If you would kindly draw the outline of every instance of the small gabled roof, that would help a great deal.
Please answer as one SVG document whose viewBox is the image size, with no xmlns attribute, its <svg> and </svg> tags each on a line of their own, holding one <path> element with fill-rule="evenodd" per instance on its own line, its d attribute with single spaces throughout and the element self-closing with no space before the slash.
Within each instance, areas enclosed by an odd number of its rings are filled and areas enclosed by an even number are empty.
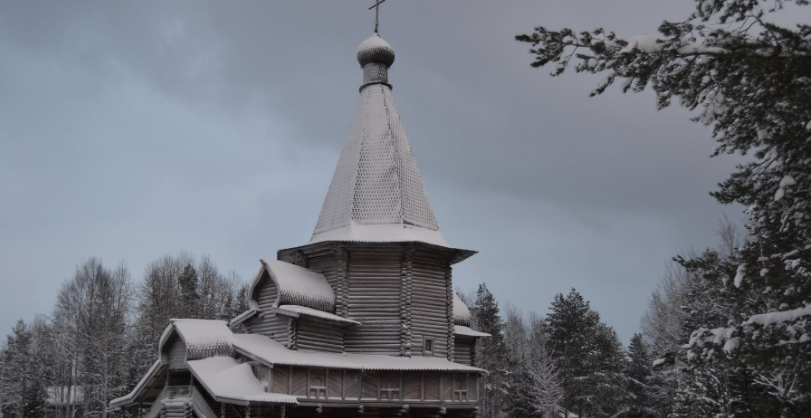
<svg viewBox="0 0 811 418">
<path fill-rule="evenodd" d="M 225 321 L 217 320 L 187 319 L 170 319 L 170 323 L 165 330 L 161 337 L 159 344 L 159 356 L 162 351 L 165 344 L 174 331 L 176 332 L 187 346 L 187 350 L 193 350 L 199 348 L 213 348 L 219 346 L 225 349 L 229 346 L 229 341 L 232 334 Z"/>
<path fill-rule="evenodd" d="M 461 299 L 455 291 L 453 293 L 453 316 L 455 325 L 469 326 L 471 318 L 470 312 L 467 306 Z"/>
<path fill-rule="evenodd" d="M 335 298 L 334 292 L 324 275 L 284 261 L 263 258 L 260 260 L 262 265 L 252 284 L 251 291 L 252 298 L 251 303 L 253 309 L 259 311 L 258 305 L 255 299 L 257 288 L 262 282 L 265 271 L 278 288 L 278 297 L 274 304 L 274 308 L 283 305 L 298 305 L 328 312 L 334 312 Z"/>
<path fill-rule="evenodd" d="M 218 356 L 199 360 L 187 361 L 189 368 L 196 378 L 206 389 L 215 401 L 246 405 L 250 403 L 267 403 L 293 405 L 299 404 L 294 396 L 275 393 L 267 393 L 262 385 L 254 375 L 250 365 L 238 363 L 234 358 L 225 356 Z"/>
</svg>

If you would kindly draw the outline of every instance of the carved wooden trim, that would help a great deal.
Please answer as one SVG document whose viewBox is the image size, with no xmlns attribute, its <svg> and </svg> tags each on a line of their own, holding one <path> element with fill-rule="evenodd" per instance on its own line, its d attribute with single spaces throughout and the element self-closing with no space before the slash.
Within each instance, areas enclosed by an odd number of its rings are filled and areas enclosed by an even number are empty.
<svg viewBox="0 0 811 418">
<path fill-rule="evenodd" d="M 454 330 L 453 307 L 452 269 L 449 263 L 447 264 L 445 277 L 446 285 L 446 305 L 448 330 L 447 335 L 447 359 L 452 362 L 454 358 Z"/>
<path fill-rule="evenodd" d="M 348 284 L 349 254 L 344 245 L 340 245 L 333 249 L 333 253 L 337 260 L 337 273 L 336 304 L 336 308 L 335 313 L 340 316 L 346 318 L 348 314 L 348 297 L 349 293 Z"/>
<path fill-rule="evenodd" d="M 415 251 L 413 244 L 408 244 L 403 252 L 401 260 L 401 266 L 400 313 L 401 322 L 400 333 L 400 355 L 406 357 L 411 357 L 412 353 L 412 301 L 413 279 L 413 255 Z"/>
</svg>

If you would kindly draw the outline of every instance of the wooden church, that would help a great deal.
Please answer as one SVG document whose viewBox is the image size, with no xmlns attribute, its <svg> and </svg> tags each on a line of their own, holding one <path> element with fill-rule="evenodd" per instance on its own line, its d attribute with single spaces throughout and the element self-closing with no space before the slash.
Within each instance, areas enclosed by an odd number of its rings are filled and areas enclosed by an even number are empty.
<svg viewBox="0 0 811 418">
<path fill-rule="evenodd" d="M 250 310 L 229 321 L 173 319 L 159 342 L 159 358 L 130 393 L 111 402 L 111 408 L 134 408 L 141 418 L 193 418 L 346 417 L 377 416 L 396 417 L 472 417 L 477 414 L 483 370 L 475 367 L 474 347 L 478 338 L 490 336 L 470 329 L 470 313 L 452 289 L 452 266 L 476 253 L 450 246 L 441 234 L 396 107 L 387 73 L 395 58 L 393 48 L 376 34 L 360 44 L 356 55 L 364 73 L 358 108 L 313 234 L 308 244 L 278 251 L 276 259 L 264 259 L 251 287 Z M 231 332 L 240 323 L 248 333 Z"/>
</svg>

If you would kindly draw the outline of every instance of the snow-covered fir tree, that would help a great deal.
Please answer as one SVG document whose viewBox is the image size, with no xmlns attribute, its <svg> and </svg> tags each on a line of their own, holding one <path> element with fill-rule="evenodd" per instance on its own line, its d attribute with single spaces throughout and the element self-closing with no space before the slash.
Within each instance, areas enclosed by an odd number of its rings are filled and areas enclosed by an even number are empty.
<svg viewBox="0 0 811 418">
<path fill-rule="evenodd" d="M 503 333 L 504 325 L 496 299 L 483 282 L 478 288 L 473 310 L 471 312 L 471 320 L 474 327 L 482 332 L 489 333 L 491 337 L 482 339 L 476 344 L 475 355 L 477 366 L 489 371 L 483 378 L 483 392 L 481 398 L 481 410 L 484 418 L 496 418 L 503 414 L 506 383 L 506 350 Z"/>
<path fill-rule="evenodd" d="M 811 79 L 808 74 L 811 45 L 811 26 L 804 23 L 788 28 L 775 23 L 781 14 L 809 6 L 807 1 L 696 0 L 696 11 L 682 21 L 661 23 L 658 34 L 626 38 L 601 28 L 579 33 L 571 29 L 553 30 L 538 26 L 532 34 L 518 36 L 517 40 L 530 43 L 535 67 L 555 64 L 553 75 L 559 75 L 572 65 L 578 72 L 607 74 L 592 94 L 601 94 L 615 82 L 620 82 L 622 90 L 639 92 L 650 86 L 656 94 L 659 109 L 668 106 L 674 98 L 689 109 L 699 111 L 693 120 L 711 126 L 718 145 L 714 153 L 750 153 L 754 159 L 739 166 L 713 195 L 720 203 L 740 203 L 747 208 L 749 239 L 730 255 L 707 252 L 696 258 L 683 258 L 683 266 L 702 279 L 691 285 L 682 340 L 685 345 L 673 365 L 683 367 L 687 384 L 677 397 L 678 409 L 690 416 L 804 416 L 811 407 L 811 323 L 807 320 L 811 313 L 811 155 Z"/>
<path fill-rule="evenodd" d="M 564 394 L 562 406 L 565 411 L 574 413 L 581 417 L 596 417 L 609 416 L 621 410 L 627 401 L 626 379 L 623 372 L 625 359 L 622 345 L 613 329 L 600 322 L 599 314 L 590 308 L 590 304 L 573 288 L 568 295 L 558 294 L 553 300 L 547 320 L 549 331 L 549 344 L 559 358 L 562 385 Z"/>
</svg>

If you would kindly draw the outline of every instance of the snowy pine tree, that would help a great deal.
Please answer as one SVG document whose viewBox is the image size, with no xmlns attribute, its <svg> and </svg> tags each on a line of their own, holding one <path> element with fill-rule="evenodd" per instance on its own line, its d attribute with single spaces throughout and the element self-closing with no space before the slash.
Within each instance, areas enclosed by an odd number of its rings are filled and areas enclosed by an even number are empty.
<svg viewBox="0 0 811 418">
<path fill-rule="evenodd" d="M 709 253 L 683 262 L 687 269 L 703 278 L 693 289 L 684 327 L 686 348 L 681 350 L 674 367 L 684 366 L 687 382 L 681 403 L 689 416 L 803 416 L 811 407 L 811 321 L 811 156 L 811 79 L 808 74 L 811 45 L 811 25 L 802 23 L 790 28 L 777 24 L 780 14 L 791 13 L 810 4 L 804 0 L 697 0 L 695 12 L 682 21 L 661 23 L 658 35 L 624 38 L 603 29 L 577 33 L 569 28 L 557 31 L 538 26 L 532 34 L 518 36 L 517 40 L 530 43 L 535 68 L 555 63 L 554 76 L 562 73 L 575 58 L 575 71 L 607 74 L 592 94 L 600 94 L 620 79 L 623 91 L 640 92 L 650 85 L 656 94 L 658 108 L 669 106 L 674 97 L 690 110 L 700 109 L 694 121 L 711 126 L 718 145 L 714 155 L 737 152 L 753 154 L 753 160 L 740 165 L 713 195 L 720 203 L 738 203 L 747 207 L 749 240 L 736 249 L 733 257 Z"/>
<path fill-rule="evenodd" d="M 649 379 L 651 373 L 652 361 L 648 345 L 644 340 L 641 334 L 637 333 L 632 336 L 627 352 L 629 360 L 627 364 L 626 374 L 629 381 L 629 391 L 632 399 L 630 403 L 629 411 L 636 414 L 646 411 L 651 409 Z"/>
<path fill-rule="evenodd" d="M 484 418 L 495 418 L 500 416 L 504 407 L 504 402 L 506 382 L 506 350 L 503 332 L 504 327 L 497 301 L 483 282 L 477 290 L 474 308 L 471 312 L 471 319 L 474 327 L 482 332 L 489 333 L 491 337 L 481 339 L 477 342 L 475 357 L 478 366 L 490 372 L 483 376 L 483 393 L 481 397 L 482 413 Z"/>
</svg>

